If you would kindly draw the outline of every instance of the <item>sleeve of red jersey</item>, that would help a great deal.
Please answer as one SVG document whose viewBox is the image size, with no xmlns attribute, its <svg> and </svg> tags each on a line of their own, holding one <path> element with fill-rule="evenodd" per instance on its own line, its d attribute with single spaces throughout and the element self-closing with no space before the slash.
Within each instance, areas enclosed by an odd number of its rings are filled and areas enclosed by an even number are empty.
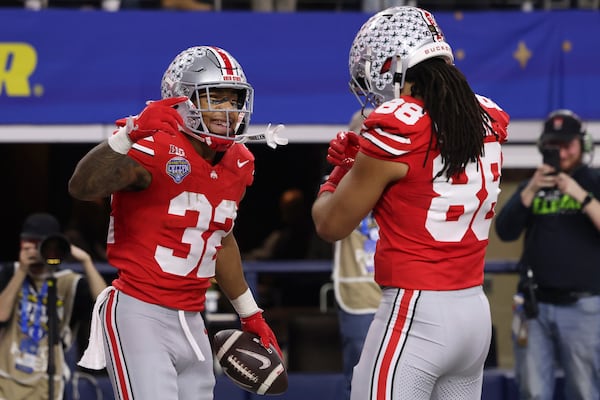
<svg viewBox="0 0 600 400">
<path fill-rule="evenodd" d="M 427 118 L 421 118 L 413 125 L 408 125 L 397 119 L 394 115 L 389 113 L 382 114 L 375 112 L 371 113 L 364 123 L 365 129 L 362 131 L 360 141 L 360 151 L 371 157 L 383 160 L 403 162 L 408 155 L 423 145 L 424 136 L 429 137 L 429 132 L 423 133 L 429 126 Z"/>
<path fill-rule="evenodd" d="M 492 118 L 492 127 L 494 131 L 498 134 L 500 143 L 505 143 L 508 139 L 508 127 L 510 119 L 509 115 L 505 111 L 498 109 L 491 109 L 487 110 Z"/>
<path fill-rule="evenodd" d="M 480 95 L 476 95 L 482 107 L 487 111 L 490 116 L 492 120 L 492 128 L 498 136 L 498 141 L 502 143 L 506 142 L 508 138 L 508 130 L 507 130 L 510 120 L 510 116 L 492 100 L 486 97 Z"/>
</svg>

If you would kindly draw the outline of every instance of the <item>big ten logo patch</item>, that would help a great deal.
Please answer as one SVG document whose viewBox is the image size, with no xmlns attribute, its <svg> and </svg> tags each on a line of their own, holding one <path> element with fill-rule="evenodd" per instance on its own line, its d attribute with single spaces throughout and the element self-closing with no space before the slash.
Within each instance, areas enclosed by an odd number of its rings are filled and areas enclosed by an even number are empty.
<svg viewBox="0 0 600 400">
<path fill-rule="evenodd" d="M 0 42 L 0 96 L 19 97 L 42 96 L 44 88 L 40 85 L 31 85 L 30 78 L 36 69 L 37 63 L 37 53 L 33 46 L 27 43 L 17 42 Z"/>
</svg>

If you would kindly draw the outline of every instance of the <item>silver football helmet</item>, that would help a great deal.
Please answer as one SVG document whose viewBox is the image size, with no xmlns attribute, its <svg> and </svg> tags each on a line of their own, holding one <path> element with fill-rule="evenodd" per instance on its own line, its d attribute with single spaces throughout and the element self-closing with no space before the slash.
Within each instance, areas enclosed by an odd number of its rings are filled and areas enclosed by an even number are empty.
<svg viewBox="0 0 600 400">
<path fill-rule="evenodd" d="M 184 132 L 206 143 L 214 150 L 223 151 L 230 147 L 235 141 L 237 137 L 245 133 L 248 126 L 253 109 L 253 89 L 247 81 L 241 66 L 228 52 L 218 47 L 206 46 L 190 47 L 177 55 L 164 73 L 161 84 L 161 95 L 163 99 L 172 97 L 183 96 L 189 97 L 189 101 L 179 104 L 178 109 L 185 123 Z M 230 134 L 221 135 L 210 132 L 205 123 L 202 116 L 202 112 L 217 112 L 224 112 L 227 116 L 227 125 L 233 128 Z M 238 98 L 234 109 L 217 108 L 211 101 L 210 90 L 223 88 L 238 90 Z M 208 101 L 208 107 L 202 108 L 200 104 L 200 96 L 205 96 Z"/>
<path fill-rule="evenodd" d="M 430 12 L 416 7 L 403 6 L 389 8 L 374 15 L 361 27 L 354 40 L 349 54 L 349 67 L 351 78 L 350 87 L 363 107 L 369 104 L 375 108 L 384 102 L 399 97 L 401 89 L 404 85 L 407 69 L 429 58 L 436 57 L 441 57 L 449 63 L 453 63 L 454 59 L 451 47 L 445 40 L 443 33 Z"/>
</svg>

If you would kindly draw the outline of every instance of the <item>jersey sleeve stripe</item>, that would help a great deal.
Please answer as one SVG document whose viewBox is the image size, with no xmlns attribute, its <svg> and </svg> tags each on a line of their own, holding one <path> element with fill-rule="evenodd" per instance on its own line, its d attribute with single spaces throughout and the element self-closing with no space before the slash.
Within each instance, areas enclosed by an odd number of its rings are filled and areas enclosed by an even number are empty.
<svg viewBox="0 0 600 400">
<path fill-rule="evenodd" d="M 363 133 L 363 137 L 367 140 L 369 141 L 382 150 L 395 156 L 399 156 L 404 154 L 408 152 L 406 151 L 400 150 L 389 145 L 385 143 L 375 136 L 367 132 Z"/>
<path fill-rule="evenodd" d="M 376 128 L 375 131 L 377 134 L 393 141 L 404 144 L 408 145 L 412 144 L 410 138 L 394 134 L 391 134 L 379 128 Z"/>
<path fill-rule="evenodd" d="M 155 154 L 153 149 L 143 146 L 138 143 L 136 143 L 132 145 L 132 148 L 149 155 L 154 156 Z"/>
</svg>

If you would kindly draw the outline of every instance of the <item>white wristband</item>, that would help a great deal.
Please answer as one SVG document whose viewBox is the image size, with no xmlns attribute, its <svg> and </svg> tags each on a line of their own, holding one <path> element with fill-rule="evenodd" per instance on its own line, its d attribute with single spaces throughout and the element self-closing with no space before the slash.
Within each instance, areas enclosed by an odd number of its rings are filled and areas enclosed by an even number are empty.
<svg viewBox="0 0 600 400">
<path fill-rule="evenodd" d="M 108 144 L 115 152 L 126 155 L 131 148 L 132 147 L 132 143 L 129 138 L 127 131 L 127 127 L 125 126 L 119 128 L 117 132 L 108 138 Z"/>
<path fill-rule="evenodd" d="M 244 292 L 244 293 L 235 299 L 231 300 L 230 301 L 235 310 L 240 317 L 244 318 L 254 314 L 263 310 L 259 308 L 249 288 Z"/>
</svg>

